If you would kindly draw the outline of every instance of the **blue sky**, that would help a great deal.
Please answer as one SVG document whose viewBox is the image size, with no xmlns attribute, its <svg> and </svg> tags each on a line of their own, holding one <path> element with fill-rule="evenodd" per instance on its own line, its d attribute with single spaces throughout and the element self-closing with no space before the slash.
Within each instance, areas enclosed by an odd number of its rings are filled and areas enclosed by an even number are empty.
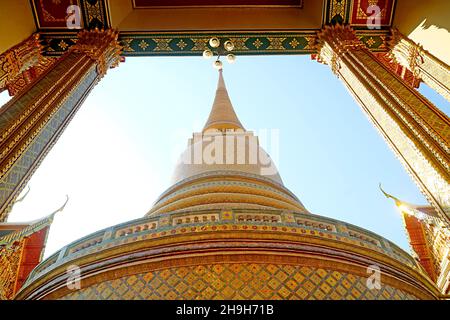
<svg viewBox="0 0 450 320">
<path fill-rule="evenodd" d="M 130 58 L 117 69 L 110 70 L 106 77 L 98 84 L 58 142 L 30 181 L 31 191 L 25 200 L 15 206 L 9 221 L 28 221 L 47 215 L 60 206 L 68 193 L 70 199 L 66 209 L 56 217 L 48 241 L 46 256 L 78 238 L 105 227 L 143 216 L 151 206 L 156 197 L 168 187 L 176 158 L 187 144 L 187 140 L 194 131 L 201 131 L 210 111 L 217 82 L 217 72 L 211 67 L 211 62 L 198 57 L 185 58 L 160 57 L 156 58 Z M 311 212 L 349 222 L 378 233 L 408 250 L 408 245 L 400 216 L 392 203 L 382 195 L 378 188 L 380 181 L 387 191 L 410 203 L 425 204 L 425 200 L 392 152 L 341 83 L 326 65 L 311 61 L 310 56 L 259 56 L 255 57 L 239 57 L 234 65 L 225 64 L 224 75 L 229 94 L 239 118 L 246 128 L 257 132 L 262 129 L 279 129 L 280 146 L 277 165 L 284 183 L 303 203 Z M 421 92 L 446 112 L 450 110 L 449 103 L 423 85 Z M 8 97 L 3 93 L 0 97 L 2 104 Z"/>
</svg>

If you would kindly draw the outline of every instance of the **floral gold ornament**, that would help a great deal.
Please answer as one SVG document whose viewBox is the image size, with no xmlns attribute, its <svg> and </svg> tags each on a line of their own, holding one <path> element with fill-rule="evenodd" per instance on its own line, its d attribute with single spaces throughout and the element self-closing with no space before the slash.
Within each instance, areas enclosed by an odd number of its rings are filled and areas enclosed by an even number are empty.
<svg viewBox="0 0 450 320">
<path fill-rule="evenodd" d="M 43 47 L 41 44 L 40 34 L 34 34 L 22 43 L 8 50 L 0 55 L 0 92 L 11 84 L 25 71 L 39 64 L 39 62 L 43 60 L 42 53 Z"/>
<path fill-rule="evenodd" d="M 139 43 L 139 47 L 143 50 L 145 51 L 148 46 L 149 46 L 147 42 L 143 40 Z"/>
</svg>

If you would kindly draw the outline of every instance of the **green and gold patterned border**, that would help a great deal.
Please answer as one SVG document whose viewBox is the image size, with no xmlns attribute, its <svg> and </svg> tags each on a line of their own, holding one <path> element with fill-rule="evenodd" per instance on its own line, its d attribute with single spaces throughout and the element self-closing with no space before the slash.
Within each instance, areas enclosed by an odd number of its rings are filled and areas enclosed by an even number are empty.
<svg viewBox="0 0 450 320">
<path fill-rule="evenodd" d="M 283 55 L 296 54 L 298 55 L 315 53 L 316 36 L 316 32 L 314 30 L 306 32 L 266 33 L 233 33 L 221 34 L 205 33 L 193 34 L 179 33 L 167 34 L 135 33 L 121 33 L 119 39 L 123 47 L 123 56 L 193 56 L 200 55 L 205 49 L 209 47 L 208 41 L 212 36 L 217 36 L 223 41 L 230 39 L 234 42 L 235 46 L 234 53 L 238 55 Z M 58 56 L 64 53 L 72 45 L 78 40 L 74 34 L 60 33 L 43 33 L 41 36 L 44 42 L 45 48 L 45 55 L 52 56 Z M 386 42 L 389 31 L 360 31 L 356 34 L 372 51 L 384 51 L 387 49 Z"/>
<path fill-rule="evenodd" d="M 77 35 L 74 33 L 40 33 L 40 38 L 44 46 L 44 50 L 43 54 L 47 56 L 59 56 L 65 53 L 72 45 L 76 43 L 77 39 Z"/>
<path fill-rule="evenodd" d="M 122 34 L 120 38 L 123 48 L 124 55 L 132 56 L 151 55 L 200 55 L 205 49 L 209 48 L 208 42 L 211 37 L 218 36 L 222 42 L 230 39 L 235 45 L 234 53 L 239 55 L 248 54 L 278 54 L 282 53 L 287 54 L 308 54 L 314 52 L 314 48 L 316 39 L 314 33 L 295 33 L 273 34 L 250 33 L 246 34 L 172 34 L 152 35 L 130 34 Z"/>
<path fill-rule="evenodd" d="M 387 30 L 385 31 L 380 31 L 372 32 L 364 31 L 360 32 L 356 32 L 357 37 L 372 51 L 375 52 L 383 52 L 388 50 L 388 44 L 390 33 L 391 32 Z"/>
</svg>

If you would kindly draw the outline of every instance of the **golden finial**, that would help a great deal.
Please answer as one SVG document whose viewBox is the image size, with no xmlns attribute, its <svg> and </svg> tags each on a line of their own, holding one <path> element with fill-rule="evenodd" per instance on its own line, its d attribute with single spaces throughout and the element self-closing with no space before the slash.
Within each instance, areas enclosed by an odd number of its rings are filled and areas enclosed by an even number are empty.
<svg viewBox="0 0 450 320">
<path fill-rule="evenodd" d="M 379 183 L 379 188 L 383 194 L 384 194 L 386 198 L 390 198 L 394 200 L 397 207 L 400 207 L 403 203 L 399 199 L 395 197 L 390 194 L 389 194 L 383 190 L 381 183 Z"/>
</svg>

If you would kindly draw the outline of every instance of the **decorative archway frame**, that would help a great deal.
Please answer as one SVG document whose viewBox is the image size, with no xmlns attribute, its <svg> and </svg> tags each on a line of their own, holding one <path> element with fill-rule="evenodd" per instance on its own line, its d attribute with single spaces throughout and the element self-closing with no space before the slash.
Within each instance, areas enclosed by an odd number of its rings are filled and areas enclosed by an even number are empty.
<svg viewBox="0 0 450 320">
<path fill-rule="evenodd" d="M 310 54 L 315 53 L 316 33 L 321 29 L 299 29 L 297 30 L 279 30 L 245 31 L 239 30 L 223 32 L 219 31 L 213 33 L 206 30 L 187 32 L 182 31 L 170 32 L 120 32 L 119 40 L 124 47 L 123 56 L 185 56 L 200 55 L 207 45 L 207 40 L 212 36 L 218 36 L 224 39 L 232 39 L 236 46 L 235 53 L 239 55 L 275 55 Z M 89 29 L 106 29 L 112 27 L 109 0 L 91 0 L 87 1 L 71 0 L 62 0 L 58 5 L 42 0 L 31 0 L 37 29 L 44 41 L 45 48 L 44 55 L 51 56 L 58 56 L 65 53 L 76 41 L 77 29 L 69 30 L 63 18 L 66 13 L 59 8 L 65 8 L 69 5 L 76 4 L 80 6 L 82 18 L 82 28 Z M 397 0 L 323 0 L 322 26 L 336 23 L 348 24 L 358 31 L 358 36 L 371 51 L 380 52 L 387 51 L 389 34 Z M 380 7 L 380 29 L 370 29 L 367 22 L 369 18 L 367 13 L 368 7 L 375 3 Z M 52 12 L 55 16 L 49 19 Z"/>
</svg>

